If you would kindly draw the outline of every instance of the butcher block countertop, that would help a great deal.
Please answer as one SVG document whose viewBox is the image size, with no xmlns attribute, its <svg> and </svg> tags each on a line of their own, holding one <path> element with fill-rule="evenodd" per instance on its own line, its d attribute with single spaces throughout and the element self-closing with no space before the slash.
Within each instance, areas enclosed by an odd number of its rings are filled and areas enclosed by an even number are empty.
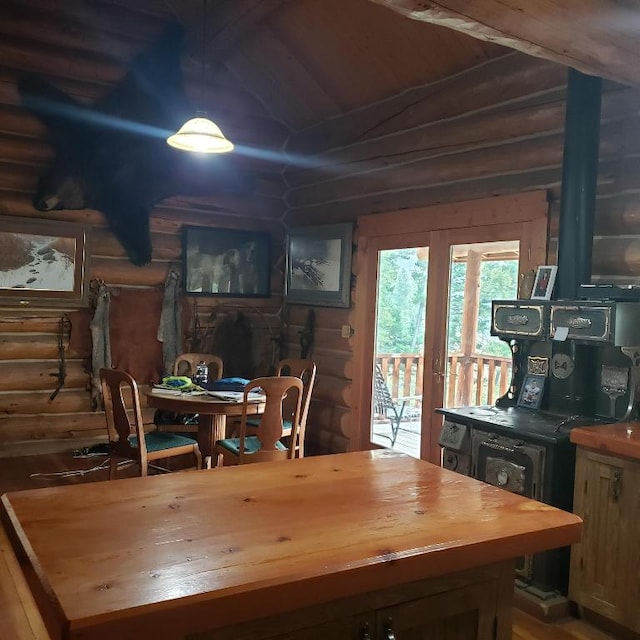
<svg viewBox="0 0 640 640">
<path fill-rule="evenodd" d="M 631 422 L 627 423 L 616 423 L 598 426 L 575 428 L 571 430 L 570 439 L 574 444 L 600 452 L 627 457 L 633 459 L 640 460 L 640 422 Z"/>
<path fill-rule="evenodd" d="M 207 627 L 229 625 L 389 587 L 503 561 L 531 552 L 568 545 L 580 539 L 581 518 L 416 459 L 389 451 L 369 451 L 165 475 L 8 493 L 2 496 L 2 517 L 54 638 L 170 638 L 177 627 L 186 634 Z M 144 635 L 132 633 L 133 628 L 144 629 Z"/>
</svg>

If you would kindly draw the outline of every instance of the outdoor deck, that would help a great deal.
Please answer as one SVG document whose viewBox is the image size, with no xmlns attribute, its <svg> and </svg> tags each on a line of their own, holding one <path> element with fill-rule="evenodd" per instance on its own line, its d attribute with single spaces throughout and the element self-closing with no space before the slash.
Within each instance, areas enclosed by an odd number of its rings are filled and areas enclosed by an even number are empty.
<svg viewBox="0 0 640 640">
<path fill-rule="evenodd" d="M 451 354 L 448 358 L 446 369 L 444 403 L 446 407 L 492 404 L 507 391 L 511 378 L 511 359 L 487 354 Z M 405 414 L 406 418 L 401 421 L 394 449 L 416 457 L 420 456 L 420 420 L 424 359 L 421 354 L 379 354 L 376 359 L 376 364 L 380 366 L 392 399 L 407 400 Z M 391 431 L 390 421 L 381 415 L 375 415 L 374 420 L 373 436 L 372 441 L 389 448 Z"/>
<path fill-rule="evenodd" d="M 418 458 L 420 457 L 420 434 L 421 424 L 419 418 L 416 417 L 409 420 L 403 420 L 400 424 L 395 444 L 393 448 L 395 450 L 412 456 Z M 372 441 L 373 442 L 385 447 L 389 447 L 391 443 L 391 430 L 389 421 L 383 421 L 375 420 Z"/>
</svg>

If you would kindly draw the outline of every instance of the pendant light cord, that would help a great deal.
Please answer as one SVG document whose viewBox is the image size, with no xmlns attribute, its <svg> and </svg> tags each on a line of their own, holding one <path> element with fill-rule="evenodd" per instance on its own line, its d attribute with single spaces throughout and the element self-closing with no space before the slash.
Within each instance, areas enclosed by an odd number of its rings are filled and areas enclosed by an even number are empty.
<svg viewBox="0 0 640 640">
<path fill-rule="evenodd" d="M 195 117 L 190 119 L 174 134 L 169 136 L 166 141 L 171 147 L 181 150 L 202 153 L 227 153 L 233 150 L 234 146 L 224 135 L 216 124 L 207 118 L 207 114 L 202 108 L 204 104 L 205 58 L 207 31 L 207 0 L 203 0 L 203 13 L 202 24 L 200 96 L 200 104 Z"/>
<path fill-rule="evenodd" d="M 206 36 L 207 14 L 207 0 L 203 0 L 203 17 L 202 32 L 201 55 L 201 77 L 200 86 L 201 84 L 200 108 L 203 109 L 204 103 L 204 91 L 205 69 L 205 48 Z"/>
</svg>

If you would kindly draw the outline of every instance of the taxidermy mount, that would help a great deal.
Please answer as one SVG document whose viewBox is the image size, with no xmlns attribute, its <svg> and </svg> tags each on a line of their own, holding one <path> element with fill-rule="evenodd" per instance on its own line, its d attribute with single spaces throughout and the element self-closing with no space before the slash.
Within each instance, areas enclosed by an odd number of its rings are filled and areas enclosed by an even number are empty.
<svg viewBox="0 0 640 640">
<path fill-rule="evenodd" d="M 196 154 L 177 150 L 167 146 L 166 137 L 195 113 L 184 92 L 180 59 L 183 39 L 182 27 L 172 24 L 153 47 L 139 56 L 123 79 L 92 107 L 88 107 L 36 76 L 26 75 L 20 78 L 18 85 L 22 103 L 46 125 L 56 159 L 40 178 L 33 204 L 40 211 L 92 208 L 103 213 L 110 227 L 135 265 L 145 265 L 151 261 L 151 244 L 149 223 L 150 209 L 160 201 L 173 195 L 209 195 L 221 191 L 244 192 L 249 190 L 249 180 L 238 171 L 231 157 Z"/>
</svg>

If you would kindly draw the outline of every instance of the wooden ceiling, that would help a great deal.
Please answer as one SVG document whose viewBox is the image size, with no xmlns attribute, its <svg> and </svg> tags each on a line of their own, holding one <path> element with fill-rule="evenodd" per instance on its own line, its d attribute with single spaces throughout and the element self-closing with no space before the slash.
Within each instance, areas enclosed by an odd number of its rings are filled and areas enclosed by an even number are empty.
<svg viewBox="0 0 640 640">
<path fill-rule="evenodd" d="M 1 34 L 14 38 L 27 28 L 32 36 L 53 44 L 62 36 L 71 51 L 77 43 L 112 57 L 116 64 L 125 63 L 169 21 L 176 20 L 186 26 L 190 38 L 187 53 L 194 80 L 198 77 L 202 39 L 206 36 L 206 84 L 220 86 L 239 84 L 263 104 L 269 115 L 296 130 L 385 98 L 414 86 L 433 82 L 506 53 L 506 46 L 628 84 L 640 84 L 640 50 L 636 44 L 640 25 L 640 0 L 444 0 L 425 2 L 419 0 L 4 0 Z M 21 23 L 20 17 L 30 14 L 30 24 Z"/>
<path fill-rule="evenodd" d="M 125 73 L 134 56 L 150 45 L 168 22 L 178 20 L 189 34 L 183 63 L 189 96 L 195 108 L 205 108 L 233 141 L 250 149 L 244 160 L 262 170 L 279 174 L 288 162 L 280 153 L 291 135 L 407 91 L 413 87 L 431 84 L 511 52 L 510 47 L 622 81 L 640 84 L 640 51 L 633 36 L 640 28 L 640 0 L 460 0 L 425 2 L 418 0 L 3 0 L 0 7 L 0 91 L 7 92 L 12 79 L 4 70 L 9 68 L 39 73 L 73 95 L 90 102 L 102 95 Z M 33 64 L 45 56 L 47 66 Z M 29 54 L 36 47 L 39 56 Z"/>
<path fill-rule="evenodd" d="M 640 85 L 640 50 L 636 45 L 640 26 L 640 0 L 442 0 L 426 3 L 421 0 L 208 0 L 206 61 L 212 66 L 222 65 L 267 107 L 272 116 L 295 131 L 400 93 L 408 88 L 433 83 L 514 49 L 627 84 Z M 183 24 L 201 27 L 204 4 L 199 0 L 165 0 L 165 4 Z M 199 38 L 192 28 L 194 43 Z M 198 57 L 197 46 L 191 52 Z"/>
<path fill-rule="evenodd" d="M 505 53 L 506 49 L 488 42 L 483 42 L 448 29 L 413 20 L 367 0 L 207 0 L 207 26 L 202 30 L 203 3 L 199 1 L 166 0 L 163 6 L 170 7 L 176 18 L 188 27 L 192 44 L 190 52 L 196 64 L 200 56 L 199 43 L 206 37 L 207 83 L 221 84 L 228 73 L 263 104 L 271 116 L 295 131 L 397 94 L 411 87 L 437 81 Z"/>
<path fill-rule="evenodd" d="M 431 83 L 505 53 L 502 47 L 476 40 L 447 29 L 414 21 L 366 0 L 295 0 L 282 3 L 280 9 L 271 16 L 227 58 L 226 66 L 267 105 L 274 116 L 296 130 L 397 94 L 410 87 Z"/>
</svg>

